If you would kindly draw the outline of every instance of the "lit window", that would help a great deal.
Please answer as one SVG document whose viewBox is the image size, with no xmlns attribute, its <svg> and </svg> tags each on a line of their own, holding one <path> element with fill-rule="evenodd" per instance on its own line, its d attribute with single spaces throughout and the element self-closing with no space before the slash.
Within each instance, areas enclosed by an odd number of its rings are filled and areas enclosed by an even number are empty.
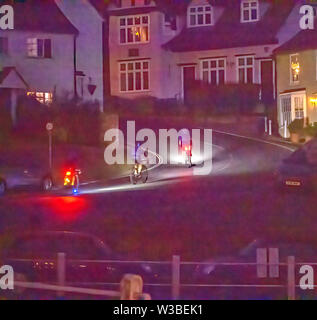
<svg viewBox="0 0 317 320">
<path fill-rule="evenodd" d="M 243 0 L 241 3 L 241 22 L 254 22 L 259 20 L 259 4 L 258 0 Z"/>
<path fill-rule="evenodd" d="M 303 119 L 304 117 L 304 100 L 302 96 L 295 96 L 294 99 L 294 104 L 295 118 L 298 119 Z"/>
<path fill-rule="evenodd" d="M 143 91 L 149 90 L 149 61 L 129 61 L 127 62 L 123 62 L 119 64 L 120 74 L 120 92 Z"/>
<path fill-rule="evenodd" d="M 27 38 L 27 53 L 28 57 L 48 58 L 52 57 L 51 41 L 52 40 L 48 39 L 47 39 Z"/>
<path fill-rule="evenodd" d="M 8 38 L 4 37 L 0 37 L 0 54 L 7 55 L 8 53 Z"/>
<path fill-rule="evenodd" d="M 226 67 L 225 69 L 226 64 L 226 60 L 224 58 L 220 59 L 214 59 L 204 60 L 201 62 L 202 68 L 201 67 L 202 73 L 202 77 L 201 77 L 204 82 L 216 85 L 223 84 L 225 83 L 225 73 Z"/>
<path fill-rule="evenodd" d="M 290 82 L 291 84 L 295 84 L 299 82 L 300 67 L 299 62 L 299 55 L 297 54 L 292 54 L 294 55 L 290 55 Z"/>
<path fill-rule="evenodd" d="M 53 94 L 49 92 L 27 92 L 27 95 L 35 98 L 38 102 L 49 105 L 50 104 L 53 102 Z"/>
<path fill-rule="evenodd" d="M 125 43 L 144 43 L 149 42 L 149 21 L 150 19 L 148 15 L 137 16 L 120 17 L 119 22 L 120 20 L 120 43 L 124 44 Z"/>
<path fill-rule="evenodd" d="M 237 65 L 238 79 L 239 83 L 253 83 L 254 65 L 254 57 L 252 56 L 245 56 L 241 57 L 238 57 L 237 60 Z"/>
<path fill-rule="evenodd" d="M 212 7 L 208 5 L 206 6 L 189 7 L 188 10 L 188 26 L 190 27 L 203 26 L 213 25 L 212 16 Z"/>
</svg>

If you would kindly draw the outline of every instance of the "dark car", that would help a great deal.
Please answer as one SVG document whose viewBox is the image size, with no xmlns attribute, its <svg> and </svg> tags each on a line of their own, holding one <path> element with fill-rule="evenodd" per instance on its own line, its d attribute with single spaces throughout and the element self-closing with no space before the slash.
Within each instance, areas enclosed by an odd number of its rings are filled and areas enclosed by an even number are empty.
<svg viewBox="0 0 317 320">
<path fill-rule="evenodd" d="M 288 188 L 307 190 L 316 190 L 317 184 L 317 139 L 313 139 L 302 147 L 297 150 L 293 153 L 287 158 L 283 160 L 282 164 L 279 166 L 277 174 L 278 182 L 279 186 L 284 190 Z"/>
<path fill-rule="evenodd" d="M 4 194 L 8 189 L 31 187 L 40 188 L 45 191 L 51 190 L 53 186 L 53 179 L 50 172 L 44 164 L 36 162 L 28 158 L 25 158 L 17 155 L 16 157 L 10 157 L 6 159 L 4 156 L 0 157 L 0 196 Z"/>
<path fill-rule="evenodd" d="M 256 239 L 248 245 L 244 247 L 239 251 L 228 256 L 211 258 L 201 264 L 196 266 L 193 277 L 196 283 L 207 285 L 213 285 L 212 287 L 208 288 L 210 295 L 218 299 L 284 299 L 288 296 L 285 289 L 287 282 L 287 257 L 294 256 L 297 263 L 311 263 L 315 264 L 317 261 L 317 245 L 307 241 L 297 241 L 290 239 L 278 239 L 274 240 Z M 257 248 L 278 248 L 278 260 L 281 265 L 279 267 L 279 275 L 276 279 L 271 277 L 259 278 L 257 275 Z M 277 286 L 273 291 L 271 286 Z M 219 287 L 214 285 L 220 285 Z"/>
<path fill-rule="evenodd" d="M 138 274 L 144 277 L 151 276 L 152 271 L 149 265 L 137 263 L 121 263 L 113 260 L 126 260 L 112 252 L 108 246 L 101 240 L 94 236 L 84 233 L 61 231 L 55 231 L 53 232 L 38 232 L 19 235 L 5 240 L 6 245 L 2 251 L 1 258 L 2 263 L 11 265 L 16 273 L 23 276 L 27 281 L 49 283 L 56 283 L 57 275 L 57 257 L 58 253 L 64 253 L 66 258 L 66 281 L 68 285 L 78 285 L 76 286 L 92 285 L 96 283 L 119 283 L 125 273 L 129 273 Z"/>
</svg>

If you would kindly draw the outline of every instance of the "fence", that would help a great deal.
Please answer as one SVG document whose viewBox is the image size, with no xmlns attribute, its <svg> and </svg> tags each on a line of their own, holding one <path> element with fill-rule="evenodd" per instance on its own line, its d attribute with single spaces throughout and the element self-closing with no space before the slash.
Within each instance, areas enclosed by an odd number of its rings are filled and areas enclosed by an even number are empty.
<svg viewBox="0 0 317 320">
<path fill-rule="evenodd" d="M 58 296 L 63 296 L 64 293 L 74 293 L 112 298 L 118 298 L 122 297 L 122 292 L 111 290 L 103 290 L 92 288 L 87 288 L 87 286 L 101 287 L 118 287 L 121 283 L 97 282 L 78 282 L 74 283 L 66 281 L 67 267 L 68 263 L 81 265 L 86 267 L 90 264 L 99 265 L 112 265 L 117 264 L 134 266 L 142 264 L 145 268 L 152 265 L 152 268 L 156 266 L 167 268 L 170 274 L 163 277 L 164 279 L 170 277 L 170 281 L 160 282 L 161 278 L 159 276 L 157 282 L 146 281 L 143 285 L 147 288 L 159 288 L 158 292 L 163 296 L 157 296 L 156 299 L 166 299 L 170 298 L 176 300 L 184 298 L 183 291 L 188 290 L 206 289 L 206 288 L 214 290 L 219 289 L 234 290 L 232 289 L 244 290 L 249 289 L 253 290 L 258 289 L 278 289 L 290 300 L 295 300 L 296 296 L 296 288 L 299 287 L 296 283 L 296 266 L 304 265 L 301 263 L 296 263 L 293 256 L 288 257 L 286 262 L 283 263 L 279 262 L 278 251 L 270 249 L 269 259 L 266 255 L 264 251 L 257 253 L 257 261 L 253 262 L 185 262 L 181 261 L 180 256 L 173 256 L 172 261 L 130 261 L 108 260 L 66 260 L 66 256 L 63 252 L 58 254 L 56 264 L 56 268 L 57 284 L 44 284 L 16 281 L 14 286 L 24 288 L 56 291 Z M 239 270 L 248 269 L 246 273 L 250 275 L 250 267 L 254 272 L 251 277 L 258 279 L 257 283 L 234 283 L 222 282 L 224 279 L 213 278 L 214 271 L 210 272 L 213 283 L 206 281 L 195 283 L 187 282 L 195 278 L 192 274 L 188 277 L 182 279 L 182 269 L 189 267 L 193 270 L 208 268 L 214 269 L 231 268 L 229 269 L 239 268 Z M 30 262 L 35 260 L 23 259 L 12 259 L 12 262 Z M 142 292 L 140 292 L 140 299 L 149 299 L 149 295 L 142 296 Z M 167 293 L 166 289 L 170 290 L 170 294 Z M 313 262 L 308 265 L 314 265 Z"/>
</svg>

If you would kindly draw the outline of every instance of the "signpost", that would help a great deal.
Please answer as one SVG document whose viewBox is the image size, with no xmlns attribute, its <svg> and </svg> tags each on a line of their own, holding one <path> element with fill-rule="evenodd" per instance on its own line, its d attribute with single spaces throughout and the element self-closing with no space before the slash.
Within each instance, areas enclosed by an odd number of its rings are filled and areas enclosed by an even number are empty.
<svg viewBox="0 0 317 320">
<path fill-rule="evenodd" d="M 46 129 L 48 133 L 49 141 L 49 167 L 51 171 L 52 169 L 52 136 L 53 126 L 54 128 L 53 123 L 50 123 L 50 122 L 46 124 Z"/>
</svg>

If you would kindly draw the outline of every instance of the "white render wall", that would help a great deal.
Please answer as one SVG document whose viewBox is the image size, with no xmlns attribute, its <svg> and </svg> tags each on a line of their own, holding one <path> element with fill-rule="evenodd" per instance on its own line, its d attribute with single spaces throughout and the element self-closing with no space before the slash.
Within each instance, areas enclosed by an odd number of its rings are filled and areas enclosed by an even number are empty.
<svg viewBox="0 0 317 320">
<path fill-rule="evenodd" d="M 31 90 L 46 92 L 55 92 L 58 97 L 68 95 L 73 96 L 74 92 L 74 76 L 73 43 L 74 35 L 56 34 L 52 34 L 37 32 L 10 30 L 6 31 L 0 31 L 0 36 L 8 37 L 9 45 L 8 56 L 2 55 L 0 58 L 0 67 L 15 67 L 29 85 Z M 52 59 L 36 58 L 31 58 L 27 56 L 27 38 L 32 38 L 51 39 L 52 43 Z"/>
<path fill-rule="evenodd" d="M 110 51 L 110 66 L 111 94 L 117 96 L 128 98 L 142 97 L 148 95 L 154 96 L 158 98 L 182 98 L 183 94 L 182 71 L 182 64 L 194 64 L 196 68 L 196 79 L 201 79 L 201 59 L 205 58 L 222 57 L 226 57 L 226 83 L 237 83 L 238 79 L 237 70 L 237 55 L 251 55 L 255 57 L 254 68 L 254 83 L 260 84 L 261 80 L 261 76 L 260 63 L 261 59 L 274 59 L 273 50 L 293 37 L 299 30 L 299 5 L 293 9 L 285 23 L 277 34 L 278 44 L 273 44 L 265 45 L 201 51 L 185 52 L 172 52 L 162 49 L 162 44 L 166 43 L 180 33 L 187 24 L 187 18 L 185 14 L 177 17 L 177 30 L 175 31 L 166 28 L 164 24 L 164 15 L 162 12 L 154 11 L 150 13 L 150 42 L 145 44 L 119 44 L 119 34 L 118 21 L 119 17 L 115 16 L 111 16 L 110 21 L 110 37 L 109 41 Z M 119 91 L 119 74 L 118 60 L 128 59 L 128 48 L 138 48 L 140 53 L 139 58 L 150 58 L 150 91 L 133 93 L 127 92 L 123 93 Z M 214 8 L 215 23 L 221 16 L 224 9 L 218 6 Z M 269 4 L 261 2 L 260 7 L 261 17 L 263 17 L 269 8 Z M 209 3 L 205 0 L 193 0 L 190 5 L 203 5 Z M 122 6 L 128 6 L 130 1 L 125 1 Z M 252 24 L 250 24 L 250 32 L 252 32 Z M 111 5 L 110 9 L 115 8 Z"/>
<path fill-rule="evenodd" d="M 57 0 L 55 1 L 64 14 L 77 29 L 79 32 L 77 39 L 77 64 L 77 70 L 84 72 L 85 76 L 84 81 L 84 95 L 83 99 L 86 101 L 93 101 L 97 100 L 102 109 L 104 104 L 103 97 L 103 34 L 102 30 L 103 26 L 103 20 L 94 7 L 90 4 L 88 0 L 78 0 L 74 1 L 66 0 Z M 87 87 L 89 83 L 89 78 L 91 78 L 91 84 L 96 85 L 96 89 L 93 95 L 90 94 Z"/>
<path fill-rule="evenodd" d="M 166 79 L 168 64 L 170 57 L 169 53 L 162 49 L 162 45 L 174 36 L 174 32 L 168 33 L 164 32 L 164 15 L 158 11 L 150 12 L 150 43 L 126 44 L 119 44 L 119 17 L 115 16 L 110 16 L 110 32 L 109 39 L 110 63 L 111 95 L 118 96 L 125 98 L 132 98 L 146 96 L 154 96 L 158 98 L 165 98 L 168 94 L 166 91 Z M 130 60 L 143 59 L 149 59 L 150 63 L 150 90 L 143 92 L 120 92 L 119 73 L 119 60 Z M 128 53 L 131 48 L 135 48 L 139 49 L 139 56 L 134 58 L 129 58 Z"/>
</svg>

